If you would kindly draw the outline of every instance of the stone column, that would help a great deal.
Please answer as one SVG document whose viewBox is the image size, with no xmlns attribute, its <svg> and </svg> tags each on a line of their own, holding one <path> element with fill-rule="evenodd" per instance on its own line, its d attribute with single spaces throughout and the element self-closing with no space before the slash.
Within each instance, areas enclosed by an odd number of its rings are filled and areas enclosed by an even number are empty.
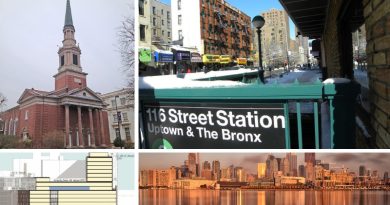
<svg viewBox="0 0 390 205">
<path fill-rule="evenodd" d="M 104 134 L 104 129 L 103 116 L 101 108 L 99 111 L 100 127 L 100 133 L 101 131 L 100 138 L 101 146 L 107 146 L 105 145 Z"/>
<path fill-rule="evenodd" d="M 91 146 L 94 147 L 95 145 L 95 135 L 94 131 L 93 118 L 92 108 L 90 108 L 88 110 L 89 112 L 89 116 L 90 130 Z"/>
<path fill-rule="evenodd" d="M 101 133 L 100 135 L 99 123 L 100 125 L 99 114 L 98 109 L 94 109 L 94 118 L 96 121 L 96 126 L 95 141 L 95 145 L 100 146 L 101 143 L 100 138 L 99 140 Z"/>
<path fill-rule="evenodd" d="M 70 143 L 69 134 L 70 134 L 69 129 L 69 105 L 65 105 L 65 136 L 66 146 L 70 147 L 71 141 Z"/>
<path fill-rule="evenodd" d="M 77 107 L 78 115 L 78 141 L 79 139 L 78 143 L 80 147 L 83 147 L 84 146 L 83 141 L 82 126 L 81 110 L 81 106 L 79 106 Z"/>
</svg>

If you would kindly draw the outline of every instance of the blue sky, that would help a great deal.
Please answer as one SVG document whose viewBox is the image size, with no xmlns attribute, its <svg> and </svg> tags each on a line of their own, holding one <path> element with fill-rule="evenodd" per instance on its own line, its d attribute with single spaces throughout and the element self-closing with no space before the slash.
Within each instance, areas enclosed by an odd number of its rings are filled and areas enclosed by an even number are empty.
<svg viewBox="0 0 390 205">
<path fill-rule="evenodd" d="M 279 0 L 227 0 L 228 3 L 232 5 L 245 12 L 245 13 L 253 18 L 254 16 L 258 15 L 263 12 L 267 11 L 273 8 L 278 9 L 283 9 L 283 8 L 279 2 Z M 295 39 L 294 29 L 294 25 L 290 18 L 290 38 Z M 170 4 L 171 0 L 159 0 L 162 2 L 168 4 Z"/>
</svg>

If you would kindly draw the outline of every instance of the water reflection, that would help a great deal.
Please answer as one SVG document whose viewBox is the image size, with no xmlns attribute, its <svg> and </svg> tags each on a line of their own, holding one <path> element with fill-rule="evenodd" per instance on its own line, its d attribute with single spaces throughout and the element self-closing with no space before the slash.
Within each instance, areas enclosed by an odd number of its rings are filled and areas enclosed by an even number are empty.
<svg viewBox="0 0 390 205">
<path fill-rule="evenodd" d="M 140 204 L 147 205 L 280 205 L 336 205 L 381 205 L 390 204 L 390 191 L 378 191 L 340 190 L 324 191 L 302 190 L 269 190 L 265 191 L 249 190 L 140 190 Z"/>
</svg>

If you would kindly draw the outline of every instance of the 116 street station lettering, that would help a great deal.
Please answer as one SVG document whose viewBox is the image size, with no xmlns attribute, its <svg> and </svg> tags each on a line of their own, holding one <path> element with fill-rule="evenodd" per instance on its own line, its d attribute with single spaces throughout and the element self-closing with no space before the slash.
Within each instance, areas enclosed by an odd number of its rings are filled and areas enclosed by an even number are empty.
<svg viewBox="0 0 390 205">
<path fill-rule="evenodd" d="M 284 138 L 286 123 L 282 104 L 274 103 L 241 104 L 239 103 L 208 103 L 207 105 L 196 103 L 170 103 L 144 104 L 143 108 L 143 125 L 150 147 L 156 147 L 158 143 L 169 143 L 169 146 L 176 148 L 197 148 L 201 147 L 220 148 L 224 148 L 228 147 L 233 148 L 239 147 L 246 148 L 260 148 L 267 147 L 282 148 L 285 144 Z"/>
<path fill-rule="evenodd" d="M 210 110 L 205 113 L 186 112 L 179 109 L 172 108 L 168 109 L 160 108 L 149 108 L 146 110 L 148 122 L 159 122 L 163 123 L 167 121 L 171 123 L 187 124 L 194 125 L 210 126 L 231 127 L 237 127 L 260 128 L 258 127 L 267 128 L 285 128 L 285 120 L 284 116 L 280 115 L 277 116 L 259 115 L 257 110 L 249 111 L 245 114 L 236 114 L 232 111 L 218 110 L 214 113 Z"/>
</svg>

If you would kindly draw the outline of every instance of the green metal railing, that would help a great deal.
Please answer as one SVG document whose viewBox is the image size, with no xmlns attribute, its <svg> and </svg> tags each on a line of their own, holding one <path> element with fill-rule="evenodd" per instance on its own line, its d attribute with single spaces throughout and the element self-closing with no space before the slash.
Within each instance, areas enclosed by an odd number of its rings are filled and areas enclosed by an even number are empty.
<svg viewBox="0 0 390 205">
<path fill-rule="evenodd" d="M 289 84 L 268 84 L 264 85 L 255 83 L 242 86 L 238 86 L 205 88 L 188 88 L 166 89 L 140 89 L 139 97 L 140 99 L 140 116 L 142 116 L 143 103 L 148 102 L 192 102 L 213 103 L 220 102 L 256 104 L 257 103 L 283 103 L 285 122 L 285 135 L 286 149 L 295 148 L 303 149 L 304 148 L 354 148 L 355 119 L 354 106 L 356 95 L 360 92 L 360 88 L 356 83 L 332 84 L 324 84 L 319 81 L 315 83 L 309 84 L 301 84 L 297 83 Z M 322 106 L 328 106 L 329 122 L 324 122 L 321 118 L 320 110 Z M 315 131 L 312 138 L 310 133 L 303 137 L 305 133 L 309 129 Z M 314 142 L 309 146 L 304 146 L 305 142 L 309 140 Z M 303 115 L 309 119 L 303 122 Z M 242 80 L 249 79 L 243 75 Z M 320 125 L 328 123 L 329 127 Z M 327 137 L 324 133 L 330 133 Z M 297 121 L 293 125 L 292 121 Z M 293 141 L 292 137 L 297 138 Z M 305 107 L 302 105 L 311 105 Z M 301 111 L 305 108 L 305 112 Z M 292 132 L 296 129 L 296 133 Z"/>
</svg>

